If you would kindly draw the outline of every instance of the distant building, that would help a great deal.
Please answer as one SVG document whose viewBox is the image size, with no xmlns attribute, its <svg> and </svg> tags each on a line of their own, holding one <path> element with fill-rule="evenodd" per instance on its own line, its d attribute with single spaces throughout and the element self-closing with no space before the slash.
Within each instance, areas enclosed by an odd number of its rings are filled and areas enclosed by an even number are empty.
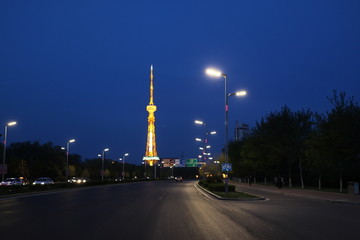
<svg viewBox="0 0 360 240">
<path fill-rule="evenodd" d="M 244 123 L 239 126 L 237 121 L 236 120 L 236 125 L 234 131 L 234 140 L 236 141 L 240 141 L 244 139 L 245 137 L 249 135 L 249 126 L 248 124 L 244 124 Z"/>
</svg>

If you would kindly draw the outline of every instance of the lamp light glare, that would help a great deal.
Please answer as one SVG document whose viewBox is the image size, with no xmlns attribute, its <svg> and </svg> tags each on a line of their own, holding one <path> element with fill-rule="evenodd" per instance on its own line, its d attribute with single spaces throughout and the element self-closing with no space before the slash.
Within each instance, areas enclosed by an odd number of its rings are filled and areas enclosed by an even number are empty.
<svg viewBox="0 0 360 240">
<path fill-rule="evenodd" d="M 195 120 L 195 124 L 198 124 L 203 125 L 204 124 L 203 121 L 197 120 Z"/>
<path fill-rule="evenodd" d="M 207 75 L 215 77 L 221 77 L 222 75 L 222 73 L 221 72 L 217 70 L 212 68 L 207 68 L 209 69 L 205 69 L 207 70 L 205 71 Z"/>
<path fill-rule="evenodd" d="M 234 94 L 237 96 L 246 96 L 247 94 L 248 93 L 244 90 L 240 91 L 239 91 Z"/>
<path fill-rule="evenodd" d="M 13 126 L 17 124 L 17 123 L 18 122 L 15 121 L 7 123 L 7 126 Z"/>
</svg>

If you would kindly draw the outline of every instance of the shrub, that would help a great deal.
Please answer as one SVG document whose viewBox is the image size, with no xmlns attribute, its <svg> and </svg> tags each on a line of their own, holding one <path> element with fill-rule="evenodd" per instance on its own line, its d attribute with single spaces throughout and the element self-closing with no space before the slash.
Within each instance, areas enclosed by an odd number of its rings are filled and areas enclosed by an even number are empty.
<svg viewBox="0 0 360 240">
<path fill-rule="evenodd" d="M 223 182 L 223 178 L 222 180 L 221 176 L 210 176 L 206 178 L 206 182 L 209 183 L 221 183 Z"/>
<path fill-rule="evenodd" d="M 223 183 L 211 183 L 206 186 L 206 188 L 207 188 L 212 191 L 217 191 L 224 192 L 225 190 L 225 184 Z M 231 192 L 235 191 L 235 185 L 228 185 L 228 191 Z"/>
</svg>

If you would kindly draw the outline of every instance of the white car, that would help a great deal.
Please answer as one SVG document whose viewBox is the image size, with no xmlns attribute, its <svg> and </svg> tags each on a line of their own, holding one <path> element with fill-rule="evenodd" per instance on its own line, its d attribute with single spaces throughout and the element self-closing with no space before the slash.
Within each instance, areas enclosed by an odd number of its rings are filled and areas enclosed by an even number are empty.
<svg viewBox="0 0 360 240">
<path fill-rule="evenodd" d="M 50 178 L 46 177 L 42 177 L 37 179 L 33 182 L 33 185 L 41 185 L 54 184 L 53 180 Z"/>
<path fill-rule="evenodd" d="M 18 178 L 6 178 L 5 180 L 0 183 L 0 185 L 5 186 L 21 185 L 22 185 L 22 181 Z"/>
</svg>

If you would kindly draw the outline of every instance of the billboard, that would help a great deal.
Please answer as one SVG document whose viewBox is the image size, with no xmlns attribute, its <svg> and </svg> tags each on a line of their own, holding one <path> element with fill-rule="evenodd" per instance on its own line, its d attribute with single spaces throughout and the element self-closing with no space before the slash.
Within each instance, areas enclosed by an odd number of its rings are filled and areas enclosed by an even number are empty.
<svg viewBox="0 0 360 240">
<path fill-rule="evenodd" d="M 179 159 L 171 158 L 163 158 L 161 162 L 162 162 L 164 168 L 173 167 L 175 166 L 175 161 Z"/>
</svg>

